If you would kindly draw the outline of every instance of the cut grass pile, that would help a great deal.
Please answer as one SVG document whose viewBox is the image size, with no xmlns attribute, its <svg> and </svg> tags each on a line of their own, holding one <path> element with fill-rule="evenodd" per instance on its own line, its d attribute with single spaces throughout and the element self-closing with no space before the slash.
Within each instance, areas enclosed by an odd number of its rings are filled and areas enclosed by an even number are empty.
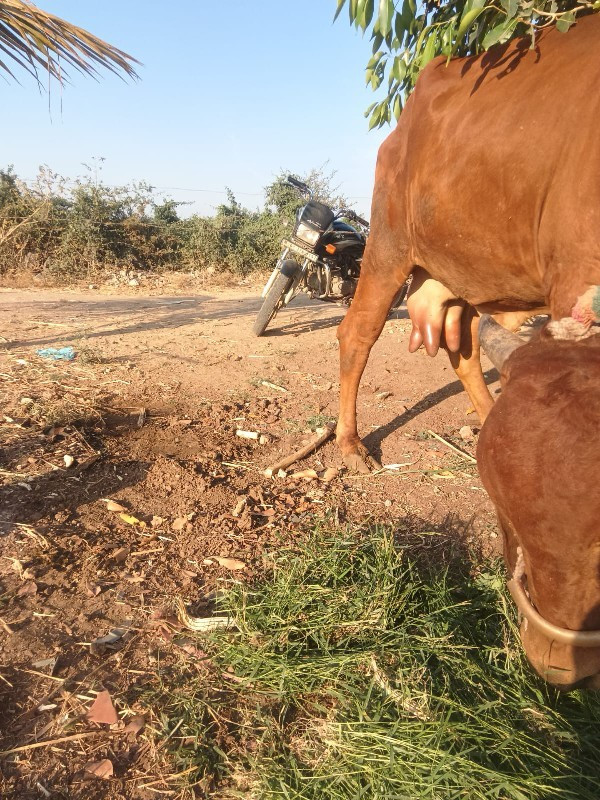
<svg viewBox="0 0 600 800">
<path fill-rule="evenodd" d="M 463 553 L 442 560 L 439 549 L 418 546 L 381 527 L 367 530 L 323 532 L 322 530 L 294 548 L 277 552 L 266 580 L 258 586 L 232 585 L 218 612 L 228 611 L 236 619 L 239 631 L 214 634 L 200 645 L 218 666 L 211 681 L 190 678 L 185 685 L 174 688 L 172 675 L 151 698 L 160 703 L 167 731 L 179 726 L 170 740 L 179 770 L 197 767 L 188 774 L 217 797 L 285 798 L 290 800 L 342 800 L 351 797 L 390 800 L 596 800 L 600 796 L 600 703 L 593 694 L 560 695 L 535 677 L 522 653 L 501 564 L 476 565 Z M 214 675 L 224 676 L 220 687 L 214 688 Z"/>
</svg>

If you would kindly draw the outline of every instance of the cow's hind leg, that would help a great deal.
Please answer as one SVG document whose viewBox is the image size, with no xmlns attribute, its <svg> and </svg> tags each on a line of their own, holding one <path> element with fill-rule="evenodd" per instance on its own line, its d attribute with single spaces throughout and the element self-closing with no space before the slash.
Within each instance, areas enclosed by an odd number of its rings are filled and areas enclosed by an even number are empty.
<svg viewBox="0 0 600 800">
<path fill-rule="evenodd" d="M 446 347 L 452 366 L 461 381 L 482 424 L 494 405 L 493 399 L 485 382 L 480 361 L 480 348 L 478 331 L 479 315 L 473 307 L 467 305 L 461 317 L 460 348 L 458 352 L 452 352 Z M 493 314 L 494 318 L 504 327 L 515 332 L 536 311 L 518 311 Z"/>
<path fill-rule="evenodd" d="M 365 259 L 355 296 L 349 310 L 339 328 L 337 336 L 340 343 L 340 406 L 336 437 L 345 465 L 352 471 L 367 473 L 380 466 L 360 441 L 357 430 L 356 409 L 359 384 L 372 347 L 380 335 L 389 312 L 401 286 L 411 272 L 412 266 L 378 269 L 372 268 L 372 262 Z"/>
<path fill-rule="evenodd" d="M 466 306 L 461 317 L 460 349 L 456 352 L 452 352 L 446 347 L 451 364 L 468 395 L 481 423 L 483 423 L 494 405 L 493 399 L 485 382 L 480 361 L 480 349 L 478 331 L 479 316 L 476 310 L 470 306 Z"/>
</svg>

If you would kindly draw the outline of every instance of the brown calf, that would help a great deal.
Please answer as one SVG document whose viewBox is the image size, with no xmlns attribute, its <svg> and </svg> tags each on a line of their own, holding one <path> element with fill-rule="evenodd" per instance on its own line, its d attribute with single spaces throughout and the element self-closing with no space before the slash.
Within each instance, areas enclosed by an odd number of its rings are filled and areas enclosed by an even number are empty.
<svg viewBox="0 0 600 800">
<path fill-rule="evenodd" d="M 479 471 L 485 487 L 496 508 L 504 540 L 504 552 L 508 570 L 513 577 L 509 586 L 523 616 L 521 635 L 525 651 L 534 668 L 544 679 L 563 689 L 600 686 L 600 334 L 579 341 L 554 339 L 551 332 L 562 323 L 551 323 L 537 341 L 523 345 L 519 339 L 482 318 L 482 346 L 501 371 L 502 393 L 481 430 L 477 451 Z"/>
</svg>

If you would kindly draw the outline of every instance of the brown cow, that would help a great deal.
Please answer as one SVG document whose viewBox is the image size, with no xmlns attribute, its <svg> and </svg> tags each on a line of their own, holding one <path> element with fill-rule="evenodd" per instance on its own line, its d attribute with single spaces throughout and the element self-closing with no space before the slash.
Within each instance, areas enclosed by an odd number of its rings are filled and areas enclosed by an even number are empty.
<svg viewBox="0 0 600 800">
<path fill-rule="evenodd" d="M 504 555 L 512 579 L 509 586 L 523 616 L 521 635 L 526 654 L 537 672 L 550 683 L 567 690 L 576 686 L 600 688 L 600 393 L 600 334 L 578 341 L 552 338 L 563 335 L 564 322 L 549 324 L 538 341 L 523 345 L 520 340 L 483 316 L 480 330 L 483 348 L 501 372 L 502 394 L 481 429 L 477 451 L 480 476 L 496 508 L 504 539 Z"/>
<path fill-rule="evenodd" d="M 372 207 L 371 228 L 354 302 L 340 327 L 341 391 L 337 440 L 348 467 L 368 471 L 368 454 L 358 438 L 356 423 L 356 392 L 371 348 L 378 337 L 399 287 L 417 266 L 449 290 L 428 330 L 424 321 L 432 306 L 411 313 L 415 325 L 424 329 L 427 348 L 435 351 L 445 310 L 458 297 L 471 304 L 462 316 L 462 340 L 446 343 L 454 367 L 483 419 L 493 404 L 480 370 L 476 328 L 478 311 L 531 313 L 547 306 L 555 319 L 572 315 L 587 324 L 600 317 L 600 105 L 596 94 L 600 79 L 600 15 L 585 16 L 565 35 L 552 28 L 541 34 L 531 50 L 529 37 L 492 48 L 481 56 L 455 60 L 435 59 L 423 72 L 397 126 L 379 150 Z"/>
</svg>

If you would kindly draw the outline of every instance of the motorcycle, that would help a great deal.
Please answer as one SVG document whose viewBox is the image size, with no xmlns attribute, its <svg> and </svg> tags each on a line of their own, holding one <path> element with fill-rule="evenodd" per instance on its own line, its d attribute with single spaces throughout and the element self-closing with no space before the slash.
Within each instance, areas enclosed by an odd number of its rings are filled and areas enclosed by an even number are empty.
<svg viewBox="0 0 600 800">
<path fill-rule="evenodd" d="M 264 300 L 253 327 L 256 336 L 261 336 L 278 311 L 289 304 L 298 293 L 305 292 L 312 298 L 328 301 L 351 303 L 360 274 L 361 263 L 370 224 L 350 209 L 334 210 L 326 204 L 313 200 L 313 192 L 306 184 L 288 175 L 287 183 L 296 188 L 307 201 L 297 212 L 294 226 L 290 237 L 282 240 L 280 257 L 262 292 Z"/>
</svg>

